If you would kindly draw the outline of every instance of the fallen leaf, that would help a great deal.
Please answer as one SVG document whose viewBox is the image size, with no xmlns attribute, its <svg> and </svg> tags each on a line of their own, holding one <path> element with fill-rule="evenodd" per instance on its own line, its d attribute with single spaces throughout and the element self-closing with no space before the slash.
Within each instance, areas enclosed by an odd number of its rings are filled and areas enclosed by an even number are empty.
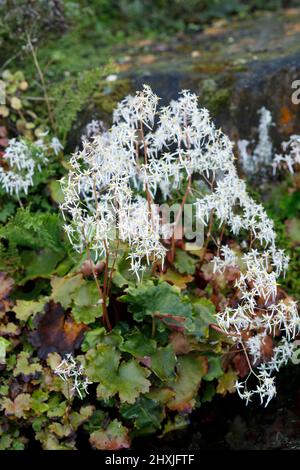
<svg viewBox="0 0 300 470">
<path fill-rule="evenodd" d="M 32 345 L 38 348 L 38 356 L 42 359 L 46 359 L 47 355 L 52 352 L 57 352 L 62 356 L 68 353 L 74 353 L 74 350 L 79 347 L 82 341 L 84 332 L 88 329 L 85 324 L 79 323 L 80 324 L 75 323 L 71 316 L 65 313 L 60 304 L 51 301 L 45 305 L 45 313 L 38 315 L 35 319 L 36 330 L 29 334 L 29 338 Z"/>
</svg>

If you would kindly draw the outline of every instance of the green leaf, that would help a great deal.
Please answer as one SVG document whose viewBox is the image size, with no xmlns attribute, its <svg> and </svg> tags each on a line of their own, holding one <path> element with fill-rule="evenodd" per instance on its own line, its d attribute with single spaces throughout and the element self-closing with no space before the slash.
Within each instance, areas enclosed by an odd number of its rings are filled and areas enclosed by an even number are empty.
<svg viewBox="0 0 300 470">
<path fill-rule="evenodd" d="M 119 421 L 115 419 L 114 421 L 110 422 L 106 429 L 100 429 L 91 433 L 89 440 L 93 448 L 100 450 L 118 450 L 124 448 L 129 448 L 131 443 L 128 434 L 128 429 L 123 426 Z"/>
<path fill-rule="evenodd" d="M 209 382 L 205 383 L 205 384 L 203 393 L 201 397 L 201 402 L 203 403 L 207 402 L 211 402 L 214 397 L 216 393 L 216 389 L 213 383 Z"/>
<path fill-rule="evenodd" d="M 96 305 L 99 301 L 99 293 L 96 285 L 94 281 L 86 281 L 77 287 L 76 287 L 73 293 L 73 300 L 75 305 L 80 306 L 87 306 Z"/>
<path fill-rule="evenodd" d="M 141 357 L 150 356 L 155 353 L 156 347 L 156 341 L 147 337 L 136 328 L 131 332 L 131 333 L 127 335 L 124 343 L 120 346 L 120 350 L 124 352 L 128 352 L 135 357 Z"/>
<path fill-rule="evenodd" d="M 4 399 L 0 401 L 2 409 L 5 411 L 5 415 L 8 416 L 14 416 L 17 418 L 25 418 L 26 416 L 26 412 L 30 410 L 32 401 L 30 394 L 26 393 L 20 393 L 14 400 L 10 400 L 9 398 L 4 398 Z"/>
<path fill-rule="evenodd" d="M 114 348 L 113 346 L 104 344 L 99 344 L 96 348 L 91 350 L 87 352 L 86 357 L 87 362 L 86 369 L 87 376 L 94 382 L 99 382 L 108 387 L 111 385 L 114 389 L 113 383 L 116 377 L 121 357 L 121 353 Z"/>
<path fill-rule="evenodd" d="M 132 420 L 134 424 L 134 429 L 133 434 L 134 436 L 143 434 L 152 433 L 161 428 L 161 423 L 165 416 L 164 407 L 159 403 L 149 398 L 145 397 L 139 397 L 134 404 L 123 404 L 120 409 L 120 412 L 123 418 L 127 420 Z"/>
<path fill-rule="evenodd" d="M 228 393 L 233 393 L 237 390 L 235 385 L 238 378 L 237 372 L 232 370 L 229 370 L 229 371 L 222 375 L 218 380 L 217 393 L 224 395 Z"/>
<path fill-rule="evenodd" d="M 47 417 L 51 419 L 54 418 L 59 418 L 64 416 L 67 410 L 68 403 L 67 402 L 62 400 L 61 395 L 56 394 L 51 396 L 48 402 L 48 406 Z"/>
<path fill-rule="evenodd" d="M 144 393 L 149 390 L 150 384 L 146 377 L 150 374 L 150 371 L 142 367 L 133 359 L 127 362 L 120 363 L 121 356 L 120 352 L 116 350 L 114 346 L 106 344 L 100 344 L 94 349 L 87 352 L 86 358 L 87 362 L 86 367 L 86 373 L 90 380 L 100 383 L 97 388 L 97 394 L 98 398 L 106 400 L 118 393 L 120 398 L 121 402 L 133 403 L 140 393 Z"/>
<path fill-rule="evenodd" d="M 296 246 L 300 244 L 300 220 L 295 218 L 286 221 L 286 231 L 289 238 L 291 239 L 293 247 L 294 246 Z"/>
<path fill-rule="evenodd" d="M 208 370 L 207 374 L 202 378 L 207 381 L 211 381 L 218 378 L 222 376 L 224 372 L 221 367 L 221 357 L 213 356 L 209 355 L 207 356 L 208 362 Z"/>
<path fill-rule="evenodd" d="M 17 362 L 13 372 L 14 377 L 16 377 L 21 374 L 22 376 L 27 377 L 28 377 L 42 371 L 43 370 L 41 364 L 33 362 L 31 363 L 29 362 L 30 354 L 24 351 L 23 351 L 18 354 L 17 358 Z"/>
<path fill-rule="evenodd" d="M 93 323 L 97 317 L 102 316 L 102 307 L 100 303 L 99 293 L 96 285 L 94 281 L 86 281 L 85 283 L 76 288 L 72 295 L 74 304 L 72 311 L 73 316 L 78 323 L 82 322 L 86 324 Z"/>
<path fill-rule="evenodd" d="M 196 259 L 191 256 L 185 251 L 178 249 L 176 249 L 174 265 L 179 273 L 184 274 L 193 275 L 195 272 L 197 261 Z"/>
<path fill-rule="evenodd" d="M 168 420 L 164 427 L 163 432 L 159 437 L 161 438 L 165 436 L 167 434 L 174 431 L 178 431 L 186 428 L 190 422 L 188 417 L 187 415 L 183 415 L 177 414 L 179 415 L 175 415 L 174 420 L 170 419 L 168 419 Z"/>
<path fill-rule="evenodd" d="M 193 303 L 193 314 L 192 318 L 187 319 L 186 324 L 186 332 L 194 336 L 199 339 L 208 338 L 209 334 L 209 325 L 216 322 L 216 318 L 212 315 L 215 313 L 215 307 L 212 302 L 205 298 L 202 298 Z"/>
<path fill-rule="evenodd" d="M 113 282 L 117 287 L 121 288 L 127 285 L 131 286 L 135 286 L 137 283 L 137 278 L 135 273 L 131 269 L 130 259 L 128 259 L 128 254 L 126 251 L 116 264 L 116 268 L 113 275 Z M 151 266 L 147 267 L 143 275 L 144 280 L 148 278 L 151 274 Z"/>
<path fill-rule="evenodd" d="M 105 328 L 103 327 L 99 327 L 85 333 L 84 339 L 82 343 L 81 348 L 83 352 L 87 352 L 88 350 L 93 348 L 102 341 L 105 334 Z"/>
<path fill-rule="evenodd" d="M 59 303 L 65 308 L 71 307 L 73 296 L 75 291 L 86 282 L 83 278 L 81 274 L 70 277 L 53 277 L 51 280 L 52 292 L 51 297 L 54 301 Z"/>
<path fill-rule="evenodd" d="M 170 379 L 175 376 L 175 372 L 176 358 L 172 345 L 167 345 L 169 346 L 159 348 L 151 357 L 151 369 L 157 376 L 160 380 L 165 381 Z"/>
<path fill-rule="evenodd" d="M 63 191 L 62 191 L 60 182 L 56 180 L 52 179 L 49 183 L 48 185 L 50 190 L 51 197 L 55 203 L 60 204 L 64 202 L 64 196 Z"/>
<path fill-rule="evenodd" d="M 193 408 L 200 384 L 203 377 L 207 372 L 207 363 L 205 357 L 194 355 L 186 355 L 178 358 L 177 373 L 177 377 L 174 383 L 170 382 L 169 385 L 175 392 L 175 396 L 167 403 L 167 407 L 172 410 L 176 410 L 180 412 L 191 412 Z"/>
<path fill-rule="evenodd" d="M 38 252 L 33 252 L 30 250 L 25 250 L 21 252 L 21 257 L 22 263 L 25 267 L 25 274 L 22 280 L 23 281 L 18 284 L 23 285 L 30 280 L 35 279 L 39 277 L 50 278 L 51 274 L 54 272 L 57 265 L 64 255 L 60 252 L 56 252 L 51 248 L 46 248 Z"/>
<path fill-rule="evenodd" d="M 95 407 L 91 405 L 87 405 L 81 407 L 79 412 L 73 411 L 70 415 L 70 423 L 72 427 L 73 430 L 77 430 L 80 426 L 88 420 L 90 419 L 93 414 Z"/>
<path fill-rule="evenodd" d="M 121 402 L 133 403 L 140 394 L 148 392 L 151 384 L 147 378 L 150 374 L 148 370 L 141 366 L 133 359 L 122 363 L 119 370 L 119 382 L 118 384 L 119 394 Z"/>
<path fill-rule="evenodd" d="M 16 300 L 16 306 L 14 307 L 14 311 L 16 314 L 16 318 L 21 321 L 27 322 L 30 317 L 34 316 L 39 312 L 43 311 L 43 309 L 47 301 L 47 297 L 42 300 L 38 301 Z"/>
<path fill-rule="evenodd" d="M 48 399 L 49 395 L 47 392 L 40 390 L 35 390 L 32 395 L 32 399 L 31 404 L 33 411 L 38 415 L 48 411 L 49 407 L 49 403 L 45 403 Z"/>
<path fill-rule="evenodd" d="M 151 281 L 147 281 L 137 287 L 129 287 L 127 290 L 127 294 L 120 297 L 120 301 L 129 303 L 128 304 L 129 311 L 133 313 L 136 321 L 142 321 L 145 316 L 153 316 L 158 313 L 161 315 L 168 314 L 174 316 L 187 317 L 191 317 L 192 313 L 192 308 L 190 302 L 185 298 L 180 295 L 180 290 L 174 286 L 170 286 L 168 283 L 162 282 L 156 285 Z"/>
<path fill-rule="evenodd" d="M 102 426 L 108 421 L 108 414 L 102 410 L 94 410 L 93 414 L 92 415 L 88 421 L 84 424 L 84 430 L 86 430 L 89 434 L 99 429 L 99 425 Z"/>
<path fill-rule="evenodd" d="M 183 275 L 170 268 L 168 268 L 166 272 L 161 275 L 160 278 L 162 280 L 170 283 L 174 285 L 182 290 L 187 288 L 187 284 L 193 281 L 193 276 L 189 275 Z"/>
<path fill-rule="evenodd" d="M 72 310 L 72 314 L 74 318 L 77 323 L 81 323 L 89 324 L 94 323 L 95 319 L 101 316 L 102 316 L 102 308 L 100 304 L 96 306 L 81 306 L 83 307 L 74 306 Z"/>
</svg>

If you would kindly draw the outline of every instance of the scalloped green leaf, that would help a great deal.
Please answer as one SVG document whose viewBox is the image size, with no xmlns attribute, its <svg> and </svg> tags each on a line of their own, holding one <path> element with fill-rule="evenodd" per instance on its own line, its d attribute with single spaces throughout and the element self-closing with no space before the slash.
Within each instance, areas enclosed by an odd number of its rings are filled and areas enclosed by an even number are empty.
<svg viewBox="0 0 300 470">
<path fill-rule="evenodd" d="M 185 251 L 180 249 L 176 249 L 174 265 L 178 272 L 182 274 L 185 274 L 192 275 L 195 273 L 196 265 L 198 261 L 198 260 L 194 258 Z"/>
<path fill-rule="evenodd" d="M 25 377 L 28 377 L 42 371 L 43 369 L 41 364 L 36 362 L 31 362 L 29 361 L 30 357 L 30 354 L 24 351 L 23 351 L 18 354 L 17 358 L 17 362 L 13 372 L 14 377 L 21 375 Z"/>
<path fill-rule="evenodd" d="M 42 312 L 47 301 L 47 297 L 39 301 L 25 300 L 17 300 L 16 302 L 16 306 L 14 307 L 14 311 L 16 315 L 16 318 L 21 321 L 27 322 L 29 318 L 35 316 L 37 313 Z"/>
<path fill-rule="evenodd" d="M 151 383 L 147 378 L 150 374 L 150 371 L 145 368 L 141 366 L 133 359 L 122 363 L 119 369 L 118 380 L 118 390 L 121 403 L 122 402 L 133 403 L 136 399 L 141 393 L 145 393 L 149 391 Z"/>
<path fill-rule="evenodd" d="M 78 274 L 70 277 L 52 277 L 51 281 L 52 291 L 51 297 L 54 301 L 60 303 L 65 309 L 71 306 L 74 293 L 80 286 L 84 285 L 86 281 L 83 278 L 82 274 Z"/>
<path fill-rule="evenodd" d="M 120 301 L 129 303 L 128 304 L 129 311 L 133 313 L 136 321 L 142 321 L 145 316 L 154 316 L 156 313 L 162 316 L 167 315 L 178 316 L 184 318 L 192 317 L 192 309 L 190 301 L 186 298 L 181 296 L 179 289 L 165 282 L 161 282 L 156 285 L 151 281 L 146 281 L 146 282 L 136 287 L 129 287 L 126 294 L 120 297 Z"/>
<path fill-rule="evenodd" d="M 126 335 L 126 339 L 124 343 L 120 347 L 121 351 L 129 353 L 135 357 L 141 357 L 150 356 L 154 354 L 156 350 L 156 341 L 147 337 L 140 331 L 136 327 L 130 334 Z"/>
<path fill-rule="evenodd" d="M 169 380 L 175 376 L 176 357 L 172 345 L 167 346 L 158 348 L 156 352 L 151 356 L 151 364 L 150 368 L 160 380 L 164 381 Z"/>
<path fill-rule="evenodd" d="M 89 440 L 93 448 L 100 450 L 119 450 L 125 448 L 129 448 L 131 443 L 128 434 L 128 429 L 122 425 L 119 421 L 115 419 L 104 429 L 100 429 L 93 432 L 90 436 Z"/>
<path fill-rule="evenodd" d="M 133 435 L 138 435 L 152 433 L 161 428 L 161 423 L 165 417 L 165 413 L 164 408 L 162 404 L 147 397 L 142 396 L 137 399 L 135 403 L 131 404 L 123 404 L 120 409 L 120 412 L 123 418 L 127 420 L 133 421 L 134 427 Z"/>
<path fill-rule="evenodd" d="M 218 357 L 216 356 L 207 355 L 208 363 L 208 371 L 203 378 L 207 381 L 211 381 L 220 377 L 224 374 L 224 372 L 221 366 L 221 356 Z"/>
<path fill-rule="evenodd" d="M 177 370 L 177 376 L 175 381 L 168 383 L 175 393 L 175 396 L 167 403 L 167 407 L 171 410 L 182 412 L 191 412 L 195 404 L 195 400 L 203 377 L 207 372 L 207 361 L 205 357 L 196 355 L 189 355 L 185 356 L 178 357 Z"/>
</svg>

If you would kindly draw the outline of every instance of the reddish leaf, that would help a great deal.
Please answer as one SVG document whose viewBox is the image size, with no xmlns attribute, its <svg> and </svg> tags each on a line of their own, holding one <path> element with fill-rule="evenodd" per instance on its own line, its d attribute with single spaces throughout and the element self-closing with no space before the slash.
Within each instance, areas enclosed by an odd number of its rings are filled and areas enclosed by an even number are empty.
<svg viewBox="0 0 300 470">
<path fill-rule="evenodd" d="M 7 136 L 7 128 L 4 126 L 0 126 L 0 137 L 2 138 L 6 138 Z"/>
<path fill-rule="evenodd" d="M 9 146 L 8 145 L 8 139 L 6 138 L 0 138 L 0 146 L 5 147 Z"/>
<path fill-rule="evenodd" d="M 271 337 L 269 336 L 265 336 L 267 337 L 263 338 L 261 350 L 263 357 L 267 360 L 271 358 L 273 353 L 273 341 Z"/>
<path fill-rule="evenodd" d="M 4 299 L 8 296 L 12 289 L 14 283 L 13 279 L 6 277 L 6 274 L 2 272 L 0 272 L 0 301 Z"/>
<path fill-rule="evenodd" d="M 72 317 L 66 313 L 60 304 L 50 301 L 45 307 L 45 313 L 37 316 L 35 322 L 36 330 L 29 335 L 30 341 L 38 350 L 38 356 L 44 360 L 50 352 L 56 352 L 63 356 L 68 353 L 73 353 L 75 349 L 79 347 L 82 341 L 84 332 L 88 329 L 87 326 L 82 323 L 75 323 Z"/>
<path fill-rule="evenodd" d="M 249 372 L 250 370 L 248 362 L 246 356 L 244 352 L 240 353 L 238 353 L 234 356 L 233 361 L 234 367 L 238 374 L 241 378 L 245 377 Z"/>
<path fill-rule="evenodd" d="M 105 263 L 102 261 L 95 264 L 91 261 L 89 260 L 87 260 L 82 263 L 79 273 L 80 272 L 85 276 L 92 276 L 93 274 L 93 269 L 96 274 L 100 274 L 104 270 L 105 266 Z"/>
<path fill-rule="evenodd" d="M 170 339 L 170 343 L 172 344 L 174 351 L 176 355 L 187 354 L 191 351 L 191 347 L 187 339 L 182 333 L 178 332 L 175 332 L 171 334 Z"/>
<path fill-rule="evenodd" d="M 182 333 L 185 329 L 185 328 L 184 324 L 186 319 L 185 317 L 171 314 L 164 313 L 162 314 L 158 312 L 157 311 L 154 315 L 154 316 L 159 319 L 168 326 L 168 328 L 172 329 L 176 331 L 181 331 Z"/>
<path fill-rule="evenodd" d="M 5 273 L 0 272 L 0 311 L 4 312 L 9 310 L 13 303 L 12 302 L 8 297 L 8 296 L 11 291 L 13 287 L 14 283 L 13 279 L 6 277 Z"/>
</svg>

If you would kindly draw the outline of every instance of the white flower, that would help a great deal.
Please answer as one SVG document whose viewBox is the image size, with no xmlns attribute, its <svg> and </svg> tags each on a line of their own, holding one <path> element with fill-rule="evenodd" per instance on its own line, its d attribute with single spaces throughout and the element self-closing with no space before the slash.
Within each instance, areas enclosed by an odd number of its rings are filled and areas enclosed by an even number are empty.
<svg viewBox="0 0 300 470">
<path fill-rule="evenodd" d="M 33 178 L 36 171 L 40 171 L 42 165 L 46 164 L 48 160 L 42 149 L 32 144 L 31 145 L 23 140 L 10 139 L 4 155 L 3 160 L 8 164 L 8 169 L 4 168 L 0 165 L 0 183 L 8 194 L 16 194 L 18 197 L 21 192 L 28 193 L 29 187 L 33 185 Z"/>
<path fill-rule="evenodd" d="M 294 166 L 300 164 L 300 135 L 292 135 L 289 141 L 282 143 L 282 147 L 285 153 L 286 152 L 290 151 L 284 155 L 276 155 L 272 163 L 273 169 L 274 175 L 277 169 L 283 167 L 287 167 L 290 173 L 294 173 Z"/>
<path fill-rule="evenodd" d="M 213 273 L 218 272 L 223 273 L 227 267 L 232 267 L 237 266 L 237 257 L 234 251 L 230 249 L 227 245 L 223 245 L 220 250 L 222 257 L 216 256 L 212 259 L 213 265 Z"/>
<path fill-rule="evenodd" d="M 248 149 L 250 142 L 247 140 L 239 140 L 237 143 L 243 169 L 247 173 L 254 173 L 258 171 L 261 165 L 267 166 L 271 164 L 272 160 L 273 152 L 273 147 L 272 142 L 270 136 L 270 127 L 273 125 L 271 112 L 264 107 L 261 107 L 258 112 L 260 114 L 260 118 L 258 130 L 258 143 L 254 149 L 252 155 Z"/>
<path fill-rule="evenodd" d="M 23 191 L 26 195 L 30 187 L 34 184 L 33 179 L 35 174 L 42 171 L 42 169 L 49 161 L 47 154 L 52 150 L 56 156 L 63 148 L 63 147 L 57 138 L 53 137 L 49 144 L 44 139 L 47 135 L 47 131 L 43 134 L 41 134 L 39 139 L 34 142 L 28 142 L 23 139 L 10 139 L 4 154 L 3 159 L 9 168 L 5 168 L 0 165 L 0 183 L 8 194 L 19 196 Z"/>
<path fill-rule="evenodd" d="M 53 150 L 55 155 L 57 156 L 60 152 L 62 149 L 63 151 L 63 146 L 57 137 L 53 137 L 49 145 L 52 150 Z"/>
<path fill-rule="evenodd" d="M 89 393 L 87 388 L 90 383 L 86 377 L 84 377 L 84 370 L 82 364 L 78 364 L 71 354 L 67 354 L 60 364 L 55 368 L 54 373 L 60 377 L 63 381 L 67 381 L 71 380 L 72 384 L 71 391 L 76 390 L 78 394 L 81 399 L 83 398 L 82 392 Z"/>
</svg>

